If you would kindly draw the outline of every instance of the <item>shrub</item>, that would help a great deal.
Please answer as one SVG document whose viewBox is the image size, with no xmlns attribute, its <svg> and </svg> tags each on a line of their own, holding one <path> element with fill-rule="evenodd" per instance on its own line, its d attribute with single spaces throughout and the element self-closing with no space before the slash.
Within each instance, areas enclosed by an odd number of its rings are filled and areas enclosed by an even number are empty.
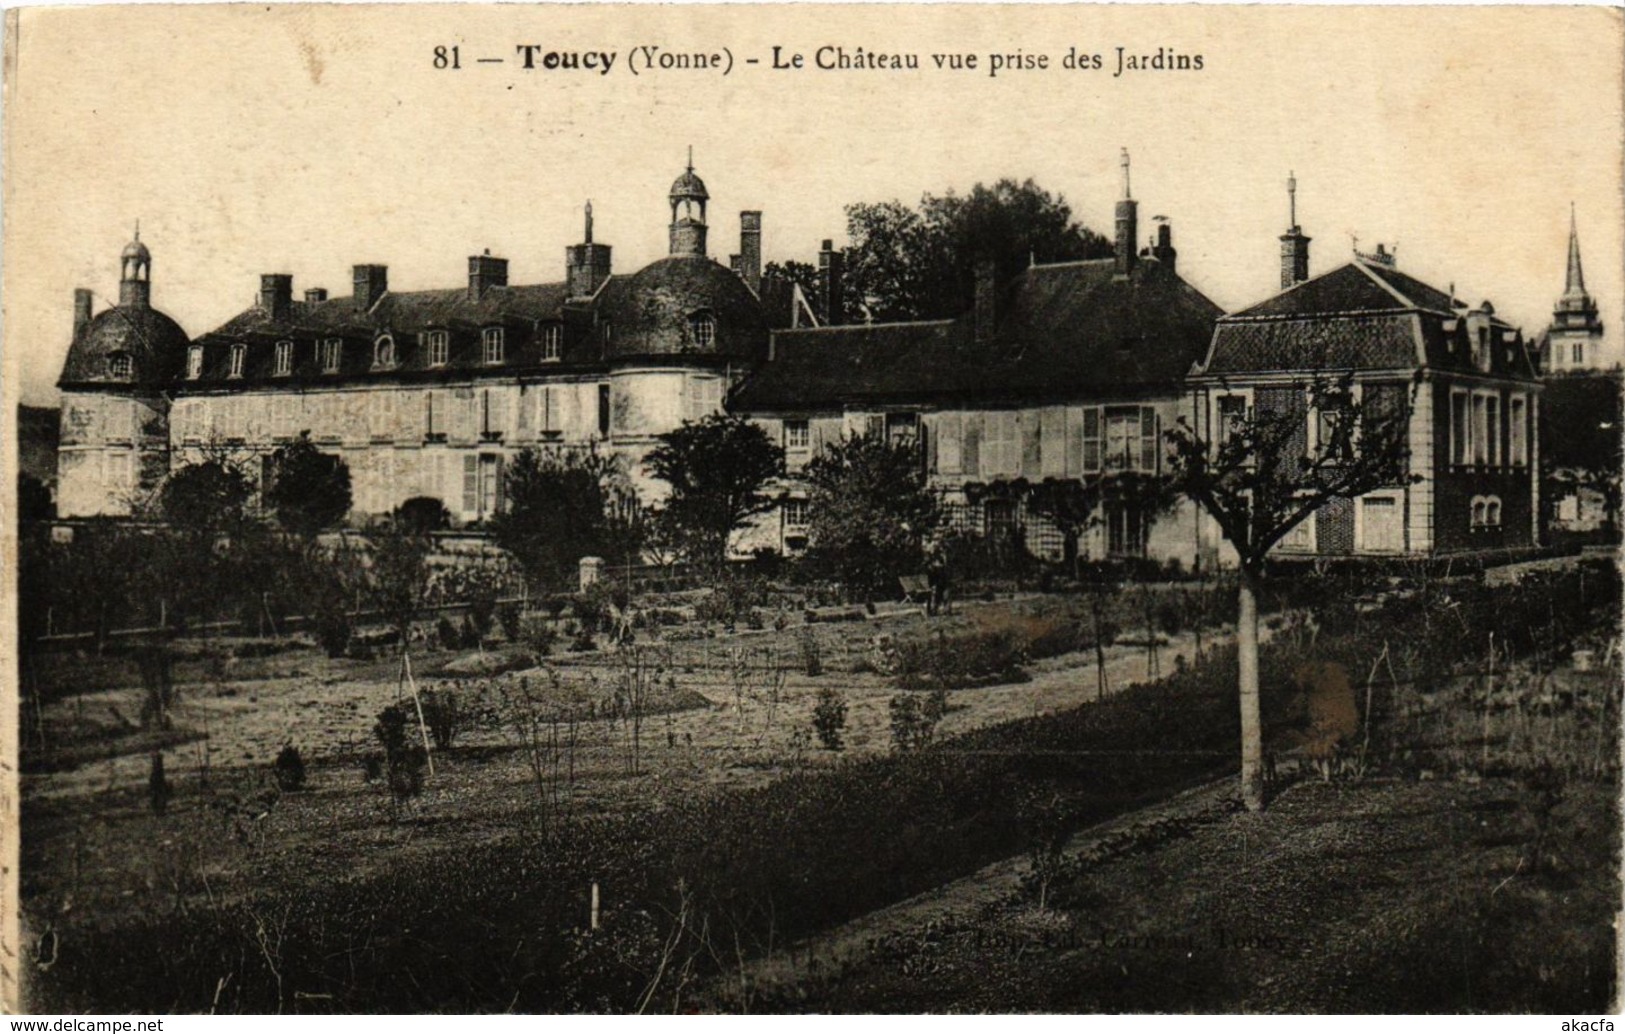
<svg viewBox="0 0 1625 1034">
<path fill-rule="evenodd" d="M 436 621 L 436 633 L 442 648 L 449 650 L 456 650 L 461 648 L 462 642 L 462 636 L 456 624 L 451 621 L 449 617 L 442 615 Z"/>
<path fill-rule="evenodd" d="M 299 749 L 290 743 L 283 746 L 273 763 L 273 770 L 278 787 L 285 792 L 296 792 L 304 788 L 306 776 L 306 768 Z"/>
<path fill-rule="evenodd" d="M 437 748 L 441 750 L 449 750 L 466 724 L 466 716 L 457 695 L 449 690 L 424 690 L 419 696 L 419 703 L 422 709 L 423 719 Z"/>
<path fill-rule="evenodd" d="M 929 746 L 937 725 L 947 710 L 946 691 L 939 689 L 926 695 L 923 700 L 920 695 L 908 692 L 898 694 L 888 701 L 891 731 L 895 749 L 900 753 L 916 752 Z"/>
<path fill-rule="evenodd" d="M 520 617 L 517 640 L 522 642 L 537 659 L 544 658 L 550 654 L 558 638 L 559 633 L 553 622 L 541 613 L 526 613 Z"/>
<path fill-rule="evenodd" d="M 926 639 L 904 642 L 897 647 L 893 669 L 900 687 L 906 689 L 934 688 L 947 689 L 961 688 L 991 681 L 1011 681 L 1025 678 L 1020 666 L 1026 655 L 1024 644 L 1014 630 L 999 630 L 971 632 L 950 637 L 941 631 Z"/>
<path fill-rule="evenodd" d="M 481 646 L 483 637 L 476 622 L 470 614 L 465 614 L 461 626 L 459 637 L 459 646 L 464 649 L 474 649 Z"/>
<path fill-rule="evenodd" d="M 409 737 L 409 714 L 400 706 L 391 705 L 380 712 L 373 733 L 384 749 L 389 788 L 397 800 L 417 796 L 421 793 L 427 761 L 426 750 Z"/>
<path fill-rule="evenodd" d="M 810 629 L 804 629 L 798 638 L 798 645 L 803 667 L 806 675 L 810 677 L 817 677 L 823 673 L 823 663 L 821 646 L 817 638 Z"/>
<path fill-rule="evenodd" d="M 503 632 L 504 637 L 510 642 L 518 642 L 522 633 L 522 620 L 524 616 L 524 612 L 519 604 L 510 602 L 499 605 L 496 610 L 496 618 Z"/>
<path fill-rule="evenodd" d="M 843 734 L 847 718 L 847 703 L 844 695 L 838 690 L 828 687 L 820 689 L 813 715 L 814 730 L 822 746 L 827 750 L 840 751 L 844 746 Z"/>
</svg>

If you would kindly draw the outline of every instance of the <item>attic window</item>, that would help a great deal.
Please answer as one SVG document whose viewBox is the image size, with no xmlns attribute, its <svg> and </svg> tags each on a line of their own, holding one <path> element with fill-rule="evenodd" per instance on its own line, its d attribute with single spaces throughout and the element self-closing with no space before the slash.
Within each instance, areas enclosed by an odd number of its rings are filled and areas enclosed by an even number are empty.
<svg viewBox="0 0 1625 1034">
<path fill-rule="evenodd" d="M 337 338 L 330 338 L 323 341 L 321 345 L 321 358 L 323 371 L 327 373 L 335 373 L 340 370 L 342 353 L 342 340 Z"/>
<path fill-rule="evenodd" d="M 291 340 L 283 340 L 276 343 L 275 360 L 275 376 L 286 376 L 292 373 L 294 344 Z"/>
<path fill-rule="evenodd" d="M 246 345 L 241 343 L 231 345 L 229 372 L 229 376 L 233 378 L 241 378 L 244 373 L 246 354 Z"/>
<path fill-rule="evenodd" d="M 438 367 L 446 365 L 449 359 L 449 332 L 442 330 L 426 332 L 423 336 L 427 352 L 429 365 Z"/>
<path fill-rule="evenodd" d="M 504 361 L 505 346 L 503 327 L 485 328 L 482 333 L 483 361 L 487 364 L 496 364 Z"/>
<path fill-rule="evenodd" d="M 562 324 L 552 323 L 543 326 L 541 330 L 541 361 L 559 361 L 562 353 Z"/>
<path fill-rule="evenodd" d="M 186 374 L 188 379 L 195 380 L 201 376 L 204 356 L 202 345 L 192 345 L 188 351 L 187 370 Z"/>
<path fill-rule="evenodd" d="M 133 362 L 131 356 L 124 352 L 113 352 L 109 358 L 109 375 L 115 378 L 126 379 L 131 377 L 133 370 Z"/>
<path fill-rule="evenodd" d="M 690 338 L 693 345 L 697 348 L 705 349 L 710 348 L 714 344 L 716 327 L 714 317 L 708 312 L 700 312 L 689 317 Z"/>
<path fill-rule="evenodd" d="M 386 334 L 376 339 L 375 343 L 374 364 L 375 368 L 392 368 L 396 362 L 395 348 L 393 338 Z"/>
</svg>

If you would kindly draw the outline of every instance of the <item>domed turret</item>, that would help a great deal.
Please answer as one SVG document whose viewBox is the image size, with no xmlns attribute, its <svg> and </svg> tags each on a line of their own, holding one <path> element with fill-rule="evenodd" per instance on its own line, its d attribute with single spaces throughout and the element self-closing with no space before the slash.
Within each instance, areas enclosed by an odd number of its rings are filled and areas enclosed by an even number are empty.
<svg viewBox="0 0 1625 1034">
<path fill-rule="evenodd" d="M 137 235 L 121 252 L 120 304 L 90 318 L 89 292 L 81 292 L 76 299 L 75 331 L 60 381 L 63 387 L 85 385 L 122 385 L 157 388 L 175 379 L 182 370 L 189 340 L 183 329 L 170 317 L 150 306 L 151 252 Z"/>
<path fill-rule="evenodd" d="M 749 361 L 763 356 L 769 331 L 759 300 L 737 275 L 705 257 L 689 255 L 658 260 L 627 279 L 614 281 L 602 314 L 608 326 L 604 357 L 611 360 L 657 356 L 717 356 Z"/>
</svg>

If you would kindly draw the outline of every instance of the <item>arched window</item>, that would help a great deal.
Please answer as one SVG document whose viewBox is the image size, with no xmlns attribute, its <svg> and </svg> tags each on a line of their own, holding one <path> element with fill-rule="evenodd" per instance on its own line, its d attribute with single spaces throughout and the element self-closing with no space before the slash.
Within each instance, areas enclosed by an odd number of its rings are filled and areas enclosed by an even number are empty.
<svg viewBox="0 0 1625 1034">
<path fill-rule="evenodd" d="M 378 368 L 390 368 L 394 366 L 396 361 L 395 346 L 393 339 L 390 335 L 386 334 L 378 337 L 375 341 L 374 365 Z"/>
<path fill-rule="evenodd" d="M 485 328 L 482 333 L 483 361 L 488 364 L 495 364 L 505 362 L 505 346 L 504 329 L 500 327 Z"/>
<path fill-rule="evenodd" d="M 120 351 L 112 353 L 109 357 L 108 366 L 110 376 L 119 379 L 129 379 L 133 371 L 133 359 L 128 353 Z"/>
<path fill-rule="evenodd" d="M 1471 503 L 1471 528 L 1476 529 L 1482 528 L 1486 525 L 1487 515 L 1487 504 L 1483 497 L 1474 497 Z"/>
<path fill-rule="evenodd" d="M 1491 496 L 1486 500 L 1485 526 L 1498 528 L 1501 524 L 1501 502 L 1498 497 Z"/>
<path fill-rule="evenodd" d="M 690 340 L 694 347 L 702 349 L 708 349 L 714 344 L 716 327 L 714 318 L 711 313 L 702 311 L 691 315 L 689 321 Z"/>
</svg>

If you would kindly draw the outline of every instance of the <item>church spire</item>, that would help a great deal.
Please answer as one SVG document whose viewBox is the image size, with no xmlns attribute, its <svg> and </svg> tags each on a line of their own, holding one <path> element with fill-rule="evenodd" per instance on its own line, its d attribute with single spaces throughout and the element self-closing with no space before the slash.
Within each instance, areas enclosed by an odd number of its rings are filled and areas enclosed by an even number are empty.
<svg viewBox="0 0 1625 1034">
<path fill-rule="evenodd" d="M 1571 201 L 1571 224 L 1569 242 L 1565 297 L 1582 298 L 1587 294 L 1584 282 L 1583 271 L 1578 241 L 1576 219 L 1574 206 Z"/>
</svg>

